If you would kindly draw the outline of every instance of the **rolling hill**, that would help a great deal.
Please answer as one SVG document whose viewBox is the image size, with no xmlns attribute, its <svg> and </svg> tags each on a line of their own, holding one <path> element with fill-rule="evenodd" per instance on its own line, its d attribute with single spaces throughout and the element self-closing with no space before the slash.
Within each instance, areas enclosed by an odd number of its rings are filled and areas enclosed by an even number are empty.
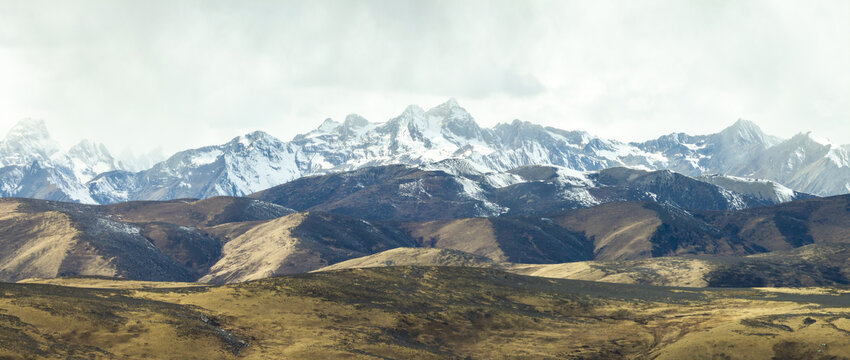
<svg viewBox="0 0 850 360">
<path fill-rule="evenodd" d="M 353 269 L 280 277 L 223 286 L 160 287 L 155 283 L 127 283 L 106 279 L 78 279 L 83 288 L 73 287 L 75 279 L 59 279 L 65 286 L 33 283 L 21 284 L 0 283 L 0 342 L 0 356 L 16 358 L 47 357 L 230 359 L 290 358 L 309 359 L 363 358 L 476 359 L 505 358 L 570 359 L 717 359 L 845 359 L 850 350 L 845 333 L 850 330 L 849 293 L 840 289 L 686 289 L 526 277 L 491 269 L 436 267 L 392 267 L 376 269 Z"/>
<path fill-rule="evenodd" d="M 783 204 L 731 211 L 686 210 L 668 203 L 648 202 L 614 202 L 592 207 L 561 211 L 541 216 L 510 216 L 453 219 L 419 222 L 375 221 L 332 212 L 311 211 L 294 213 L 286 208 L 256 199 L 223 197 L 200 200 L 175 200 L 164 202 L 137 202 L 97 206 L 27 199 L 2 199 L 0 270 L 1 280 L 14 281 L 32 277 L 45 278 L 72 275 L 97 275 L 146 280 L 229 283 L 311 271 L 341 262 L 401 247 L 433 248 L 460 251 L 495 262 L 534 264 L 558 264 L 583 261 L 631 261 L 674 256 L 706 256 L 726 258 L 793 250 L 808 245 L 840 245 L 850 243 L 845 224 L 850 220 L 850 196 L 798 200 Z M 783 261 L 761 267 L 740 262 L 727 262 L 733 266 L 724 276 L 718 270 L 702 277 L 709 284 L 751 286 L 775 284 L 844 284 L 843 264 L 827 262 L 798 263 Z M 777 281 L 780 274 L 789 274 L 796 265 L 801 276 Z"/>
<path fill-rule="evenodd" d="M 337 263 L 315 271 L 396 266 L 442 266 L 492 268 L 527 276 L 660 286 L 695 287 L 787 287 L 846 286 L 850 284 L 850 244 L 821 245 L 813 244 L 787 251 L 778 251 L 746 256 L 714 256 L 660 257 L 636 260 L 582 261 L 554 264 L 541 264 L 497 262 L 488 258 L 455 250 L 424 248 L 398 248 Z"/>
</svg>

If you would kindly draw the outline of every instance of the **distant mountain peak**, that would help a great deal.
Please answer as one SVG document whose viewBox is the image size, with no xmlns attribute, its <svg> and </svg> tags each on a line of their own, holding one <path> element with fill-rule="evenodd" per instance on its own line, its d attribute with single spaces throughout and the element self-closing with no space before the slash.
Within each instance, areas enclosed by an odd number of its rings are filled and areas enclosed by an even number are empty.
<svg viewBox="0 0 850 360">
<path fill-rule="evenodd" d="M 0 145 L 0 165 L 16 167 L 7 170 L 7 180 L 0 179 L 0 192 L 6 187 L 8 196 L 20 195 L 19 168 L 35 162 L 65 171 L 39 183 L 46 189 L 60 182 L 59 175 L 73 172 L 79 180 L 111 173 L 88 185 L 90 194 L 102 202 L 224 195 L 243 195 L 301 177 L 389 164 L 423 165 L 444 162 L 438 168 L 454 173 L 474 171 L 480 174 L 495 174 L 528 165 L 553 165 L 580 171 L 591 171 L 617 167 L 657 170 L 667 169 L 690 176 L 714 173 L 771 179 L 794 189 L 824 195 L 850 192 L 850 147 L 827 146 L 805 133 L 785 142 L 766 134 L 752 121 L 739 119 L 719 133 L 693 136 L 681 133 L 675 133 L 642 143 L 626 143 L 590 135 L 581 131 L 566 131 L 518 119 L 489 128 L 480 127 L 454 97 L 426 111 L 416 105 L 410 105 L 399 115 L 383 122 L 370 122 L 358 114 L 349 114 L 342 123 L 329 118 L 313 131 L 295 136 L 291 141 L 282 141 L 262 131 L 235 137 L 228 143 L 184 150 L 168 158 L 157 155 L 155 164 L 126 166 L 108 158 L 103 146 L 85 140 L 64 154 L 50 140 L 44 121 L 29 119 L 20 122 Z M 492 183 L 506 186 L 513 182 L 513 175 L 492 175 Z"/>
<path fill-rule="evenodd" d="M 452 98 L 443 103 L 434 107 L 427 112 L 428 114 L 444 118 L 455 118 L 460 117 L 467 118 L 471 118 L 470 114 L 462 107 L 458 103 L 456 99 Z"/>
<path fill-rule="evenodd" d="M 108 150 L 105 145 L 86 139 L 84 139 L 69 149 L 67 155 L 69 162 L 67 166 L 73 170 L 77 179 L 83 182 L 87 182 L 99 174 L 105 172 L 118 169 L 125 169 L 123 165 L 114 158 Z"/>
<path fill-rule="evenodd" d="M 725 132 L 733 132 L 739 134 L 743 134 L 759 136 L 761 137 L 764 134 L 760 127 L 755 123 L 749 120 L 742 119 L 738 119 L 737 121 L 727 128 L 722 131 Z"/>
<path fill-rule="evenodd" d="M 769 147 L 777 143 L 779 140 L 765 134 L 757 124 L 751 121 L 743 119 L 738 119 L 734 124 L 728 127 L 717 134 L 719 136 L 725 141 L 738 144 L 747 145 L 761 145 L 765 147 Z"/>
<path fill-rule="evenodd" d="M 422 108 L 417 105 L 408 105 L 400 116 L 402 118 L 413 118 L 420 117 L 424 116 L 425 112 Z"/>
<path fill-rule="evenodd" d="M 363 117 L 357 114 L 350 114 L 346 116 L 343 126 L 347 128 L 361 128 L 367 126 L 369 123 L 369 121 Z"/>
<path fill-rule="evenodd" d="M 736 122 L 730 127 L 745 128 L 749 128 L 760 130 L 759 126 L 754 122 L 750 120 L 740 118 L 736 120 Z"/>
<path fill-rule="evenodd" d="M 70 148 L 68 152 L 71 153 L 87 152 L 88 153 L 109 153 L 107 148 L 102 144 L 89 139 L 83 139 L 78 143 Z"/>
<path fill-rule="evenodd" d="M 837 148 L 840 147 L 832 142 L 829 138 L 821 137 L 823 136 L 818 136 L 814 134 L 810 131 L 809 131 L 805 133 L 806 136 L 813 141 L 822 145 L 826 145 Z"/>
<path fill-rule="evenodd" d="M 337 128 L 341 125 L 340 123 L 330 118 L 326 118 L 319 127 L 318 130 L 323 131 L 332 131 Z"/>
<path fill-rule="evenodd" d="M 545 128 L 542 126 L 531 122 L 515 119 L 509 123 L 499 123 L 493 128 L 498 131 L 520 131 L 529 132 L 527 131 L 538 132 L 545 131 Z"/>
<path fill-rule="evenodd" d="M 827 145 L 816 140 L 811 131 L 807 131 L 809 132 L 801 132 L 794 135 L 789 141 L 793 143 L 817 143 L 823 145 Z"/>
<path fill-rule="evenodd" d="M 30 144 L 34 146 L 40 146 L 42 150 L 46 150 L 47 153 L 51 154 L 59 150 L 58 145 L 51 138 L 44 121 L 40 119 L 36 119 L 26 118 L 15 124 L 10 130 L 3 141 L 5 143 L 23 143 Z"/>
<path fill-rule="evenodd" d="M 246 147 L 254 143 L 259 141 L 272 140 L 278 140 L 275 137 L 263 131 L 258 130 L 235 138 L 230 143 L 240 143 Z"/>
<path fill-rule="evenodd" d="M 50 136 L 44 121 L 40 119 L 36 119 L 26 118 L 15 124 L 0 144 L 0 164 L 5 166 L 12 165 L 26 165 L 31 162 L 36 161 L 47 161 L 53 155 L 60 151 L 59 145 Z"/>
<path fill-rule="evenodd" d="M 50 136 L 45 123 L 42 119 L 24 118 L 16 123 L 9 131 L 6 137 L 8 139 L 11 137 L 31 137 L 35 136 L 48 138 Z"/>
</svg>

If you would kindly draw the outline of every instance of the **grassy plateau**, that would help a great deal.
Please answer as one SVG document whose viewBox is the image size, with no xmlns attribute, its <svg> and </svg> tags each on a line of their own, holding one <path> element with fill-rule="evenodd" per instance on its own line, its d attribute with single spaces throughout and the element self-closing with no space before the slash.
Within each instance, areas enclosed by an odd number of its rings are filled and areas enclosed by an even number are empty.
<svg viewBox="0 0 850 360">
<path fill-rule="evenodd" d="M 850 289 L 831 287 L 803 288 L 681 288 L 530 277 L 490 268 L 397 266 L 326 271 L 216 286 L 181 283 L 126 281 L 100 277 L 62 278 L 0 284 L 0 359 L 70 358 L 75 359 L 539 359 L 846 359 L 850 351 Z"/>
</svg>

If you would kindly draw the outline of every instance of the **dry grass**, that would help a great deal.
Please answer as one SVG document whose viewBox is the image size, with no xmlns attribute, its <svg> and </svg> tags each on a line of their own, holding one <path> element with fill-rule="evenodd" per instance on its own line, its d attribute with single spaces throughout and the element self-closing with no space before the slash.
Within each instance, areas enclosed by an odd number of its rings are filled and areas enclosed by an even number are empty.
<svg viewBox="0 0 850 360">
<path fill-rule="evenodd" d="M 290 273 L 304 272 L 321 267 L 321 260 L 299 246 L 299 242 L 292 234 L 292 230 L 299 225 L 309 213 L 296 213 L 263 223 L 253 227 L 228 242 L 223 246 L 221 259 L 212 266 L 208 274 L 201 278 L 199 282 L 237 282 L 260 279 L 272 276 Z"/>
<path fill-rule="evenodd" d="M 413 238 L 420 239 L 421 243 L 428 247 L 432 247 L 457 250 L 486 257 L 496 261 L 506 261 L 507 257 L 501 247 L 492 224 L 490 220 L 485 218 L 470 218 L 466 219 L 441 221 L 434 221 L 422 223 L 410 223 L 405 225 Z"/>
<path fill-rule="evenodd" d="M 568 229 L 583 233 L 586 238 L 593 239 L 595 260 L 615 260 L 647 257 L 651 254 L 652 246 L 651 237 L 662 223 L 655 212 L 645 208 L 639 203 L 613 203 L 570 212 L 556 220 L 558 224 Z"/>
<path fill-rule="evenodd" d="M 259 280 L 241 284 L 182 288 L 152 288 L 138 282 L 126 282 L 127 290 L 117 290 L 122 282 L 108 279 L 65 279 L 64 284 L 99 285 L 114 289 L 88 289 L 32 284 L 0 284 L 0 342 L 4 344 L 0 356 L 22 357 L 165 358 L 233 358 L 236 341 L 223 335 L 221 328 L 250 343 L 238 353 L 245 359 L 466 359 L 622 359 L 802 359 L 841 359 L 849 353 L 850 295 L 847 291 L 788 291 L 679 289 L 525 277 L 490 269 L 442 267 L 393 267 L 334 271 Z"/>
<path fill-rule="evenodd" d="M 82 277 L 44 278 L 32 278 L 19 281 L 16 283 L 23 284 L 43 284 L 70 287 L 101 289 L 122 289 L 126 290 L 133 289 L 150 289 L 173 288 L 181 288 L 207 286 L 209 285 L 201 283 L 173 282 L 141 281 L 102 277 L 85 276 Z"/>
<path fill-rule="evenodd" d="M 499 265 L 488 258 L 468 253 L 455 250 L 432 248 L 397 248 L 375 254 L 345 261 L 325 267 L 315 271 L 325 271 L 355 268 L 365 268 L 391 266 L 451 266 L 474 267 L 497 267 Z"/>
<path fill-rule="evenodd" d="M 93 275 L 112 276 L 116 274 L 115 267 L 97 253 L 79 243 L 80 231 L 66 214 L 54 211 L 31 213 L 19 211 L 20 203 L 14 199 L 2 199 L 0 203 L 0 233 L 4 234 L 0 240 L 0 280 L 15 281 L 32 277 L 52 277 L 61 276 L 62 264 L 72 258 L 82 272 Z"/>
</svg>

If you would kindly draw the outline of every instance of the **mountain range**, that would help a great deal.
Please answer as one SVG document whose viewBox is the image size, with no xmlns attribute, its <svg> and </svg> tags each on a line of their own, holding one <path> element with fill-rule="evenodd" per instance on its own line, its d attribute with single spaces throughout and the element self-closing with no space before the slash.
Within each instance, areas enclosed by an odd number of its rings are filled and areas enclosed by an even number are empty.
<svg viewBox="0 0 850 360">
<path fill-rule="evenodd" d="M 468 112 L 452 99 L 427 111 L 410 105 L 400 115 L 382 123 L 371 122 L 358 115 L 349 115 L 342 123 L 327 119 L 315 130 L 295 137 L 287 142 L 260 131 L 236 137 L 228 143 L 181 151 L 148 168 L 137 171 L 140 165 L 119 161 L 102 145 L 86 140 L 64 152 L 51 138 L 42 120 L 25 120 L 18 123 L 0 143 L 0 195 L 7 197 L 24 197 L 95 204 L 105 204 L 134 200 L 164 200 L 221 196 L 246 196 L 305 176 L 329 174 L 381 165 L 408 165 L 427 171 L 438 170 L 461 178 L 486 177 L 491 187 L 515 186 L 521 167 L 548 165 L 571 173 L 579 181 L 601 170 L 622 167 L 647 171 L 668 170 L 700 179 L 740 193 L 747 193 L 740 187 L 761 188 L 764 196 L 775 197 L 773 202 L 791 200 L 795 191 L 821 196 L 843 194 L 850 191 L 850 145 L 839 146 L 815 139 L 811 134 L 799 134 L 789 139 L 781 139 L 765 134 L 752 122 L 740 120 L 717 134 L 695 136 L 679 133 L 669 134 L 650 141 L 628 143 L 600 138 L 581 131 L 568 131 L 517 120 L 490 128 L 480 127 Z M 475 197 L 478 189 L 467 183 L 468 196 Z M 499 209 L 484 209 L 486 216 Z"/>
<path fill-rule="evenodd" d="M 42 121 L 21 122 L 0 145 L 0 290 L 0 357 L 325 358 L 347 357 L 402 358 L 656 358 L 750 358 L 744 348 L 779 359 L 837 359 L 848 351 L 846 335 L 850 328 L 846 286 L 850 284 L 850 194 L 823 196 L 844 182 L 843 148 L 794 138 L 784 141 L 765 135 L 743 120 L 718 134 L 703 136 L 673 135 L 645 143 L 623 143 L 517 122 L 483 130 L 453 100 L 427 112 L 413 106 L 385 124 L 374 124 L 352 115 L 343 124 L 327 121 L 315 131 L 284 142 L 260 131 L 238 137 L 226 144 L 184 151 L 144 169 L 114 158 L 105 147 L 86 140 L 64 152 L 50 138 Z M 809 184 L 808 193 L 758 174 L 770 170 L 771 178 Z"/>
<path fill-rule="evenodd" d="M 368 212 L 369 207 L 381 207 L 382 200 L 368 200 L 377 193 L 367 189 L 359 209 L 344 205 L 353 203 L 322 196 L 323 189 L 300 191 L 318 194 L 323 201 L 315 204 L 264 196 L 262 192 L 252 197 L 215 197 L 202 200 L 138 201 L 109 205 L 89 205 L 33 199 L 0 199 L 0 281 L 79 275 L 97 275 L 141 280 L 231 283 L 317 270 L 337 263 L 400 248 L 433 248 L 462 252 L 475 259 L 514 264 L 557 264 L 581 261 L 605 261 L 619 271 L 639 269 L 622 262 L 687 256 L 736 257 L 789 251 L 808 246 L 823 255 L 803 261 L 812 269 L 796 273 L 807 278 L 789 278 L 795 255 L 789 255 L 711 262 L 713 270 L 696 277 L 715 286 L 749 286 L 762 283 L 801 284 L 850 284 L 850 265 L 842 261 L 846 249 L 830 250 L 829 246 L 846 246 L 850 237 L 845 225 L 850 219 L 850 195 L 803 199 L 785 203 L 734 210 L 682 209 L 673 197 L 668 201 L 614 201 L 591 207 L 560 210 L 530 208 L 516 215 L 463 217 L 471 207 L 442 200 L 422 205 L 424 213 L 438 213 L 427 206 L 442 205 L 449 216 L 421 219 L 406 210 L 398 212 Z M 693 188 L 692 193 L 711 199 L 713 193 Z M 280 205 L 289 203 L 301 208 L 312 205 L 304 212 Z M 696 201 L 692 203 L 714 205 L 711 201 Z M 689 271 L 686 267 L 669 271 Z"/>
</svg>

